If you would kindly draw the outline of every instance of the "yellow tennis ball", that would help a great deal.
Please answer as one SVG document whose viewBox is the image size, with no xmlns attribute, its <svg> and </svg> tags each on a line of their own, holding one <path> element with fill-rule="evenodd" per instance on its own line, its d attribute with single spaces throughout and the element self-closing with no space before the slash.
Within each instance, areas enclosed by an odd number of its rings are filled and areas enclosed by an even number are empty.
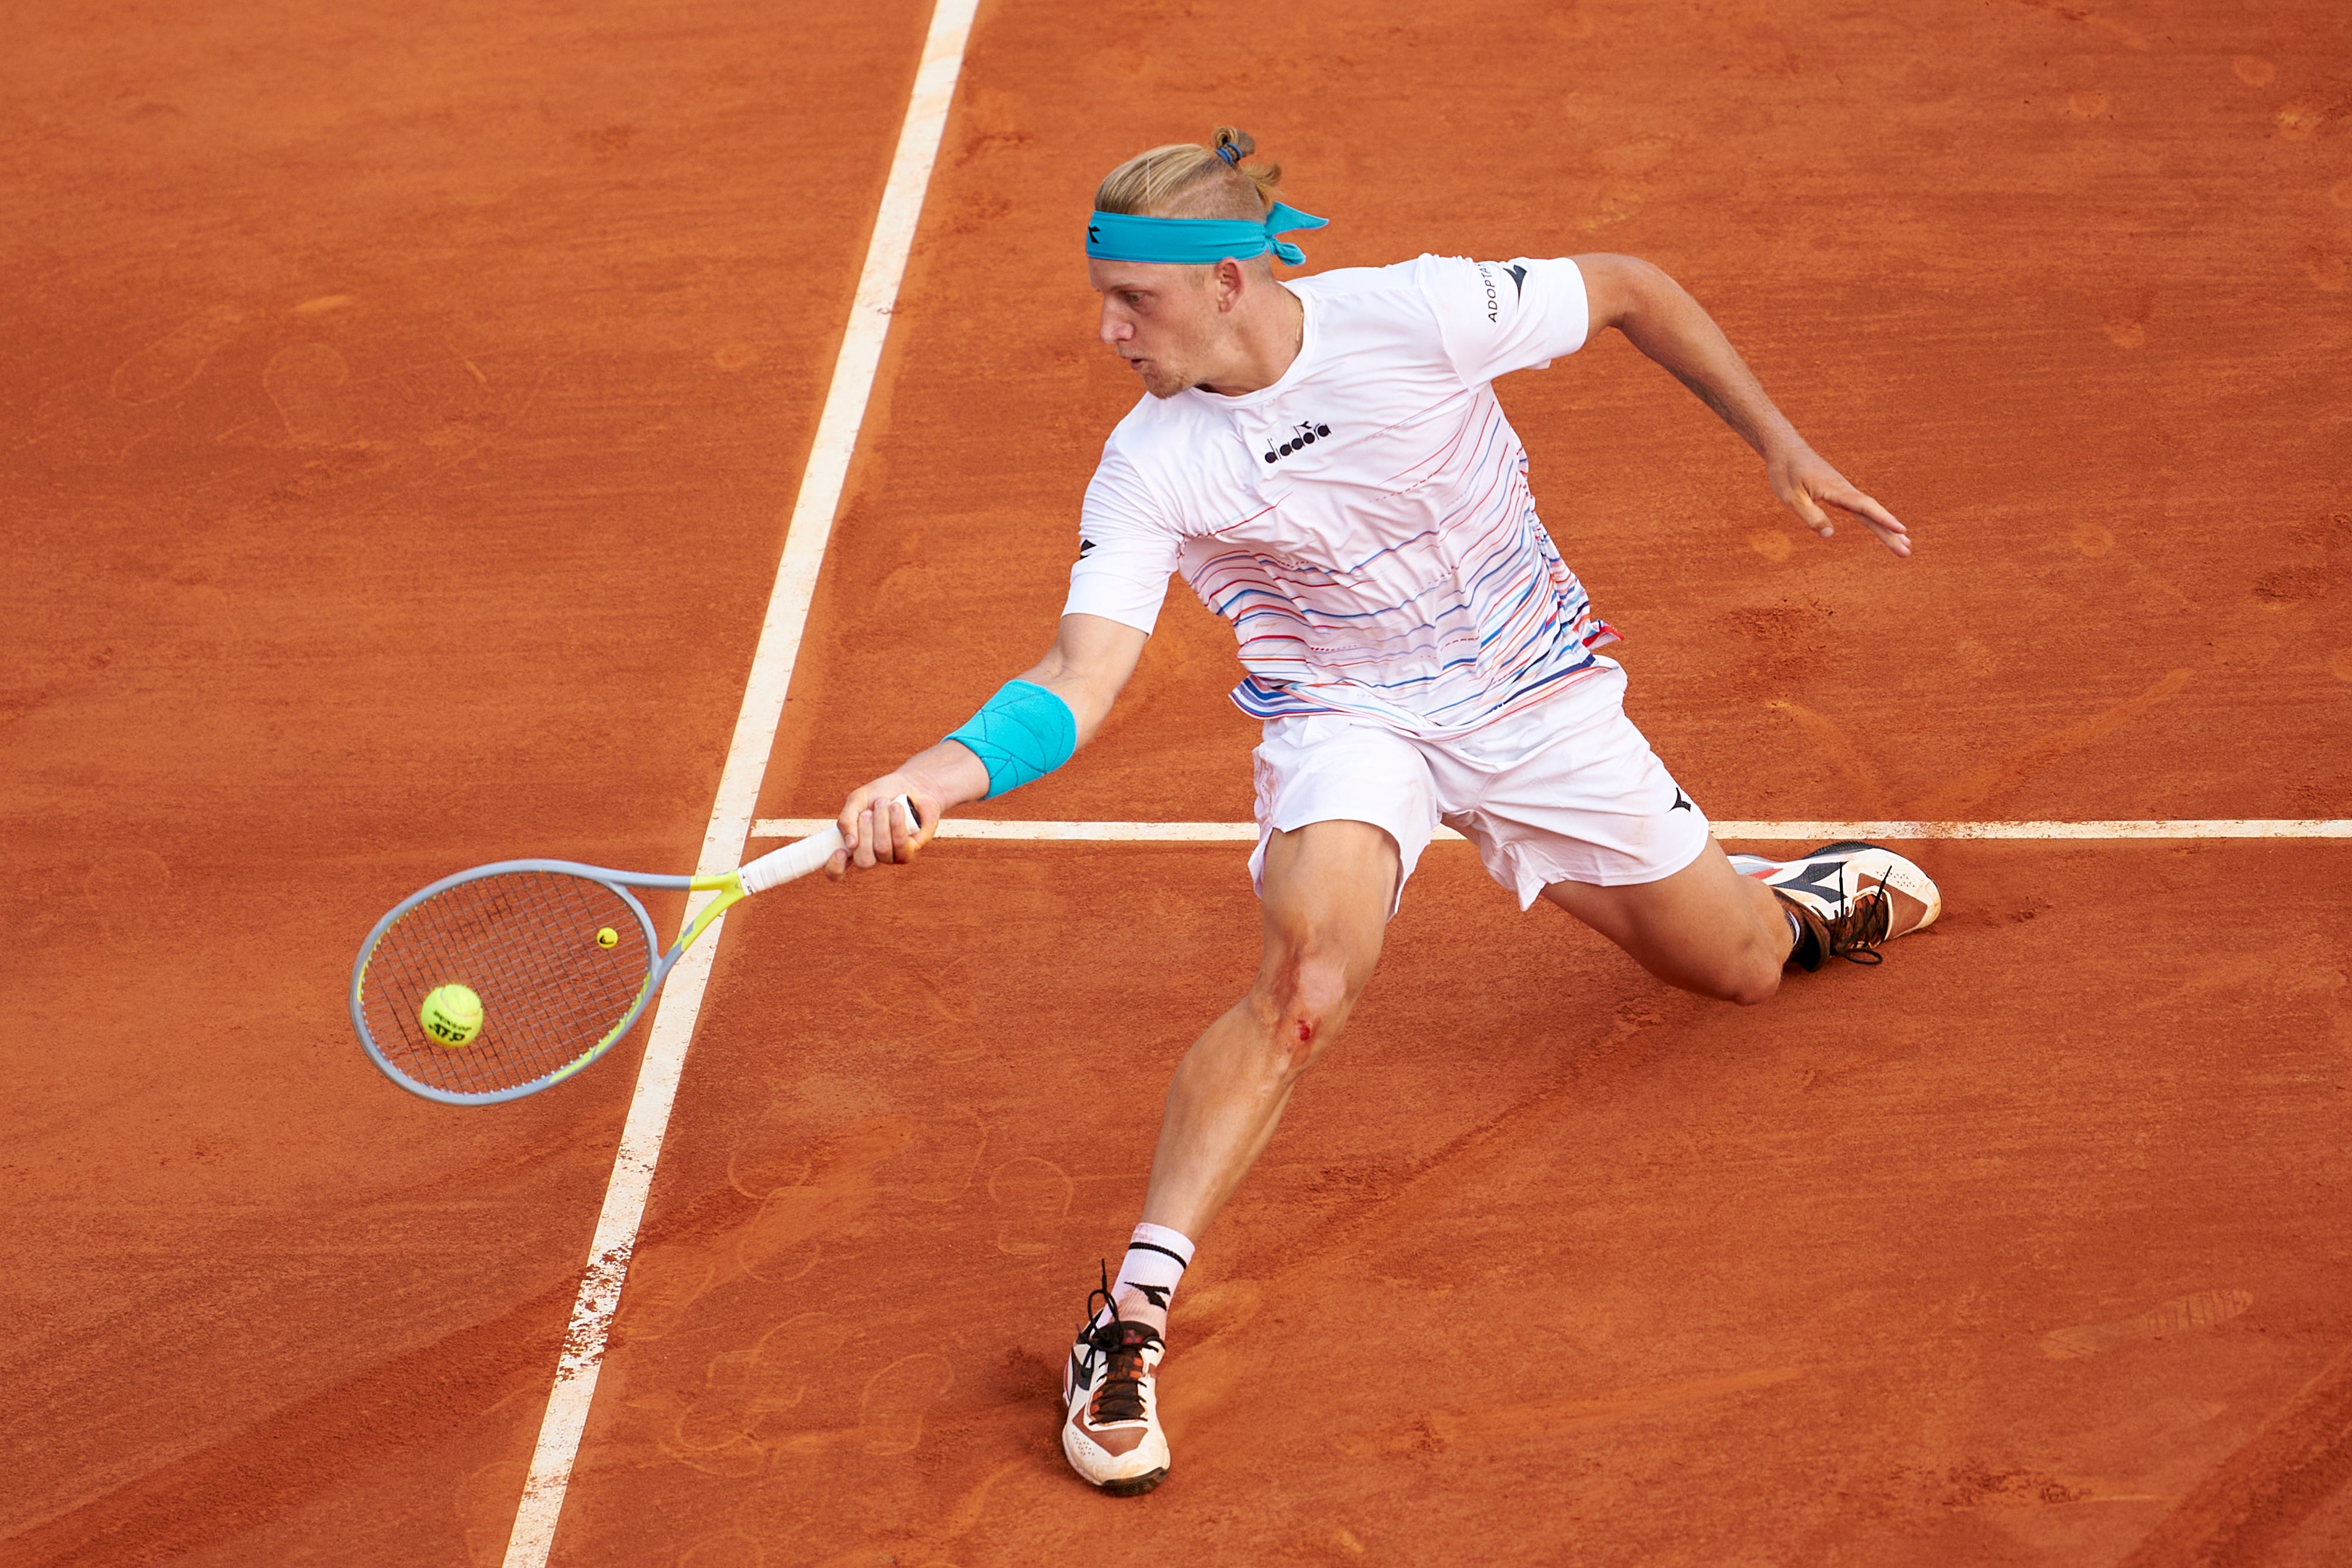
<svg viewBox="0 0 2352 1568">
<path fill-rule="evenodd" d="M 445 1048 L 455 1049 L 467 1045 L 478 1034 L 483 1023 L 483 1008 L 478 994 L 463 984 L 448 983 L 436 988 L 426 996 L 420 1010 L 420 1020 L 428 1038 Z"/>
<path fill-rule="evenodd" d="M 609 926 L 601 928 L 597 931 L 595 938 L 597 944 L 601 948 L 609 949 L 615 946 L 619 939 L 618 933 Z"/>
</svg>

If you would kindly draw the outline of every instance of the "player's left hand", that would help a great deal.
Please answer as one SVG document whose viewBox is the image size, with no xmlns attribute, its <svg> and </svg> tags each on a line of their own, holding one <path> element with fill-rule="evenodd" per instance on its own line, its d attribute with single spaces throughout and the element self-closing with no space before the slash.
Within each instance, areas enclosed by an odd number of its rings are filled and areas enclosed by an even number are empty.
<svg viewBox="0 0 2352 1568">
<path fill-rule="evenodd" d="M 1832 512 L 1859 518 L 1899 558 L 1912 553 L 1906 529 L 1884 506 L 1854 486 L 1808 446 L 1801 445 L 1768 458 L 1768 475 L 1776 497 L 1819 536 L 1828 539 L 1835 533 Z"/>
</svg>

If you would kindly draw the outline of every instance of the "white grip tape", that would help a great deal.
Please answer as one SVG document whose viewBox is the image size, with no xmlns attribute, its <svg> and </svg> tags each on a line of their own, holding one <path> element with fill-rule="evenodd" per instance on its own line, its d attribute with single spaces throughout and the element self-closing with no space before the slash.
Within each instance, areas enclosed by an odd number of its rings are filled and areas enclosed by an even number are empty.
<svg viewBox="0 0 2352 1568">
<path fill-rule="evenodd" d="M 838 827 L 829 826 L 819 832 L 760 857 L 740 868 L 740 877 L 747 894 L 760 894 L 818 870 L 844 845 Z"/>
<path fill-rule="evenodd" d="M 845 846 L 838 826 L 829 826 L 820 831 L 756 859 L 740 868 L 739 875 L 747 894 L 759 894 L 821 869 L 832 856 Z M 901 796 L 894 803 L 903 810 L 909 823 L 919 823 L 910 799 Z"/>
</svg>

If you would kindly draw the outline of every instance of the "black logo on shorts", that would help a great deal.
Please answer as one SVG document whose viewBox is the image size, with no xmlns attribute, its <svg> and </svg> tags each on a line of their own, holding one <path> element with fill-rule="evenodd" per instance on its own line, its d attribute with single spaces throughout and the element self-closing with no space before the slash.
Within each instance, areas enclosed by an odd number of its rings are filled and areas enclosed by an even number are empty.
<svg viewBox="0 0 2352 1568">
<path fill-rule="evenodd" d="M 1080 543 L 1078 556 L 1082 559 L 1091 552 L 1096 547 L 1094 542 L 1082 538 Z"/>
<path fill-rule="evenodd" d="M 1677 785 L 1675 789 L 1675 799 L 1669 810 L 1690 810 L 1696 811 L 1693 804 Z"/>
<path fill-rule="evenodd" d="M 1330 437 L 1331 430 L 1328 425 L 1308 421 L 1298 423 L 1291 438 L 1263 454 L 1265 462 L 1271 465 L 1315 443 L 1318 439 Z"/>
<path fill-rule="evenodd" d="M 1515 298 L 1523 295 L 1524 282 L 1527 274 L 1527 270 L 1524 266 L 1513 265 L 1505 269 L 1512 277 L 1515 286 Z"/>
</svg>

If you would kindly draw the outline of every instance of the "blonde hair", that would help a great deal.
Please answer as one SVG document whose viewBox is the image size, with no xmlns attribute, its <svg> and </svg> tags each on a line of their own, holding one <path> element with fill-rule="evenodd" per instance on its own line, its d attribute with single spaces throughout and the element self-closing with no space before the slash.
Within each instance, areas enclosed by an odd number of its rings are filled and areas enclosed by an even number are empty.
<svg viewBox="0 0 2352 1568">
<path fill-rule="evenodd" d="M 1209 146 L 1186 143 L 1167 144 L 1149 150 L 1123 162 L 1102 181 L 1096 194 L 1095 209 L 1108 213 L 1141 216 L 1260 219 L 1272 206 L 1282 172 L 1279 164 L 1246 164 L 1255 151 L 1255 140 L 1233 126 L 1217 126 Z M 1231 149 L 1230 162 L 1219 150 Z"/>
</svg>

